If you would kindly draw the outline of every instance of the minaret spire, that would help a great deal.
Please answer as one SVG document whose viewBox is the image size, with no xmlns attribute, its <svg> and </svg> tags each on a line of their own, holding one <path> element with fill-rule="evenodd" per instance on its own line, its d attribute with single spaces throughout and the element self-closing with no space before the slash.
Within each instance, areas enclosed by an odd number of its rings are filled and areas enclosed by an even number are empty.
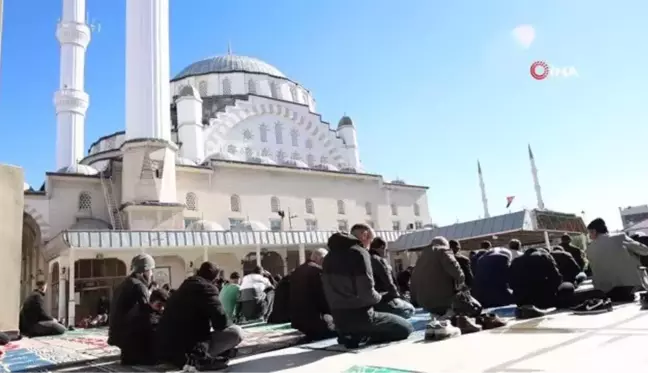
<svg viewBox="0 0 648 373">
<path fill-rule="evenodd" d="M 84 90 L 86 50 L 91 38 L 91 31 L 86 22 L 86 0 L 62 0 L 62 15 L 57 25 L 56 36 L 60 45 L 60 78 L 59 89 L 54 95 L 54 103 L 56 108 L 57 124 L 56 157 L 56 170 L 71 170 L 84 156 L 84 137 L 85 117 L 89 102 L 89 96 Z"/>
<path fill-rule="evenodd" d="M 537 202 L 537 208 L 540 210 L 544 210 L 545 208 L 544 202 L 542 196 L 541 189 L 538 176 L 538 171 L 536 166 L 534 156 L 530 144 L 528 146 L 528 151 L 531 169 L 536 196 Z"/>
<path fill-rule="evenodd" d="M 231 41 L 228 41 L 227 51 L 227 55 L 231 56 L 232 54 L 232 52 Z"/>
<path fill-rule="evenodd" d="M 489 218 L 490 216 L 489 210 L 488 207 L 488 203 L 482 171 L 481 166 L 479 161 L 479 159 L 477 163 L 478 167 L 479 185 L 480 186 L 482 202 L 483 206 L 484 214 L 484 218 Z"/>
</svg>

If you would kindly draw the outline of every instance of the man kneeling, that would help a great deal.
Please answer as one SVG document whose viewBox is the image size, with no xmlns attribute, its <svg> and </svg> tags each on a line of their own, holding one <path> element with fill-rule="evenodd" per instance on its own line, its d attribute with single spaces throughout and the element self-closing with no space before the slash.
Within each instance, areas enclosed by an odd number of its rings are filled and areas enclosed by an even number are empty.
<svg viewBox="0 0 648 373">
<path fill-rule="evenodd" d="M 158 327 L 157 340 L 157 351 L 160 360 L 174 365 L 181 368 L 187 363 L 200 371 L 207 370 L 218 370 L 226 367 L 229 360 L 235 353 L 235 347 L 243 340 L 243 332 L 241 328 L 233 324 L 227 316 L 219 299 L 219 292 L 215 283 L 219 272 L 215 265 L 209 262 L 204 262 L 201 266 L 196 275 L 186 279 L 170 298 Z"/>
<path fill-rule="evenodd" d="M 368 249 L 375 235 L 372 228 L 365 224 L 357 224 L 352 227 L 350 234 L 342 233 L 335 233 L 328 240 L 329 253 L 323 261 L 323 287 L 339 336 L 338 340 L 348 348 L 355 348 L 363 341 L 374 343 L 380 343 L 406 339 L 413 331 L 411 324 L 405 319 L 399 316 L 387 313 L 375 312 L 373 307 L 380 302 L 381 297 L 374 287 L 374 281 L 370 255 Z"/>
<path fill-rule="evenodd" d="M 19 318 L 19 327 L 22 334 L 29 337 L 35 337 L 65 334 L 66 328 L 56 320 L 46 311 L 44 297 L 46 291 L 47 285 L 44 281 L 37 281 L 36 288 L 31 295 L 28 296 L 23 303 Z"/>
<path fill-rule="evenodd" d="M 381 237 L 376 237 L 371 244 L 369 252 L 370 253 L 375 285 L 375 289 L 382 295 L 381 301 L 373 307 L 376 311 L 390 313 L 406 318 L 410 318 L 414 314 L 415 310 L 414 306 L 402 298 L 397 288 L 391 266 L 385 258 L 385 252 L 387 249 L 387 243 Z"/>
</svg>

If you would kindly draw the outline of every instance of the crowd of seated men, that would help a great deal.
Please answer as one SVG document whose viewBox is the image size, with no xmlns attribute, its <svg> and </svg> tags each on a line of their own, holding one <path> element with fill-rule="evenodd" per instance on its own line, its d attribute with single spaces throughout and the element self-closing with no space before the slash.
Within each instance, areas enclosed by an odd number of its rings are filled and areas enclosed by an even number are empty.
<svg viewBox="0 0 648 373">
<path fill-rule="evenodd" d="M 591 242 L 586 253 L 572 245 L 568 236 L 563 237 L 560 245 L 550 251 L 544 248 L 531 248 L 523 251 L 520 241 L 512 240 L 507 248 L 494 248 L 488 241 L 467 257 L 462 255 L 460 242 L 436 236 L 423 250 L 416 263 L 395 276 L 385 254 L 388 245 L 367 224 L 357 224 L 347 233 L 335 233 L 328 240 L 328 249 L 314 249 L 310 258 L 285 278 L 275 279 L 261 267 L 242 277 L 236 272 L 230 274 L 228 282 L 222 278 L 222 272 L 212 262 L 205 262 L 173 292 L 151 285 L 155 260 L 148 254 L 139 254 L 131 261 L 131 273 L 118 287 L 110 306 L 108 343 L 121 348 L 121 363 L 132 365 L 172 364 L 180 368 L 188 364 L 199 370 L 218 370 L 226 367 L 245 335 L 236 322 L 260 319 L 270 322 L 290 322 L 292 327 L 302 332 L 308 341 L 335 337 L 349 349 L 363 344 L 405 340 L 414 331 L 408 319 L 414 312 L 413 303 L 430 313 L 431 320 L 426 329 L 426 338 L 440 339 L 505 325 L 497 316 L 482 313 L 481 308 L 516 304 L 518 317 L 536 317 L 544 314 L 542 309 L 553 307 L 566 308 L 586 304 L 585 312 L 609 311 L 612 301 L 633 301 L 635 291 L 648 282 L 639 267 L 648 257 L 648 247 L 641 243 L 641 237 L 634 240 L 624 234 L 610 234 L 603 219 L 596 219 L 588 225 Z M 61 335 L 67 329 L 46 312 L 44 306 L 45 282 L 39 282 L 36 289 L 24 302 L 20 316 L 20 328 L 23 336 Z M 586 277 L 588 266 L 592 274 L 593 290 L 581 293 L 575 290 Z M 648 302 L 644 296 L 641 302 L 648 308 Z"/>
</svg>

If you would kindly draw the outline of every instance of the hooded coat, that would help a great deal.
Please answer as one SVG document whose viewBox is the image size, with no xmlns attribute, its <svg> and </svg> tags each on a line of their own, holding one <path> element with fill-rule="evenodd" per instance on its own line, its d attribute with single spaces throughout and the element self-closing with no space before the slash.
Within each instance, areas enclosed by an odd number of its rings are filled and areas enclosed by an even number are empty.
<svg viewBox="0 0 648 373">
<path fill-rule="evenodd" d="M 429 312 L 434 312 L 438 310 L 449 308 L 458 289 L 464 286 L 465 282 L 465 276 L 451 249 L 446 246 L 431 246 L 423 249 L 421 256 L 417 261 L 413 271 L 410 283 L 412 298 L 419 305 Z"/>
</svg>

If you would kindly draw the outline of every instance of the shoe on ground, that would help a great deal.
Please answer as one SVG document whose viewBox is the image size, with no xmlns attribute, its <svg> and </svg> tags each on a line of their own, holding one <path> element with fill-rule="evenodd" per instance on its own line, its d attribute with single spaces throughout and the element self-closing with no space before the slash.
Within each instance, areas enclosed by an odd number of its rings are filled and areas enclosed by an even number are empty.
<svg viewBox="0 0 648 373">
<path fill-rule="evenodd" d="M 187 361 L 183 368 L 183 372 L 196 372 L 217 371 L 225 369 L 228 367 L 229 359 L 221 356 L 213 358 L 211 357 L 198 357 L 190 356 Z"/>
<path fill-rule="evenodd" d="M 529 319 L 541 317 L 546 316 L 547 312 L 536 307 L 531 305 L 526 305 L 524 306 L 518 306 L 515 310 L 515 317 L 518 319 Z"/>
<path fill-rule="evenodd" d="M 584 315 L 599 314 L 613 311 L 613 307 L 610 299 L 590 299 L 573 308 L 572 310 L 574 314 Z"/>
<path fill-rule="evenodd" d="M 345 336 L 339 336 L 337 342 L 338 340 L 338 344 L 343 345 L 345 348 L 350 349 L 355 349 L 359 348 L 362 343 L 367 341 L 361 338 L 353 336 L 349 336 L 347 335 Z"/>
<path fill-rule="evenodd" d="M 454 317 L 455 323 L 452 324 L 457 327 L 461 332 L 462 335 L 467 334 L 478 332 L 482 330 L 482 326 L 476 323 L 473 319 L 462 315 Z"/>
<path fill-rule="evenodd" d="M 461 331 L 459 328 L 452 325 L 449 320 L 437 320 L 435 319 L 426 325 L 425 334 L 425 340 L 442 340 L 454 337 L 457 337 L 461 335 Z"/>
<path fill-rule="evenodd" d="M 648 310 L 648 293 L 644 293 L 640 294 L 640 299 L 641 310 Z"/>
<path fill-rule="evenodd" d="M 482 326 L 483 330 L 488 330 L 497 328 L 502 327 L 507 325 L 507 322 L 499 317 L 495 314 L 491 313 L 487 313 L 481 315 L 476 318 L 476 322 Z"/>
</svg>

